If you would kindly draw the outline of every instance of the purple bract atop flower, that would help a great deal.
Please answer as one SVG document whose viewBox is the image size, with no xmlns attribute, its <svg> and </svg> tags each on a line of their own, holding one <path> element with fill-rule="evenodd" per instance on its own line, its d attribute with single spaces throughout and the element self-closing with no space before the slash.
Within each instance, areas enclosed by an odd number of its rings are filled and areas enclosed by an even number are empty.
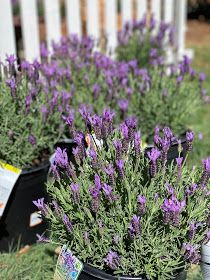
<svg viewBox="0 0 210 280">
<path fill-rule="evenodd" d="M 66 168 L 68 165 L 68 156 L 66 152 L 66 149 L 62 150 L 62 149 L 58 147 L 55 152 L 55 164 L 60 167 L 62 168 Z"/>
<path fill-rule="evenodd" d="M 200 221 L 199 223 L 194 223 L 196 222 L 192 221 L 189 226 L 188 237 L 189 240 L 195 239 L 194 238 L 197 230 L 201 225 Z"/>
<path fill-rule="evenodd" d="M 13 55 L 6 55 L 6 60 L 10 66 L 13 66 L 14 65 L 16 61 L 16 57 Z"/>
<path fill-rule="evenodd" d="M 80 186 L 79 184 L 72 183 L 70 186 L 71 189 L 73 193 L 74 200 L 77 204 L 78 202 L 79 204 L 80 196 L 79 192 Z"/>
<path fill-rule="evenodd" d="M 140 217 L 136 215 L 133 215 L 130 225 L 128 226 L 129 236 L 133 239 L 134 237 L 139 235 L 140 233 Z"/>
<path fill-rule="evenodd" d="M 160 151 L 155 148 L 152 148 L 151 151 L 147 152 L 147 154 L 149 158 L 152 162 L 156 162 L 157 160 L 160 156 L 161 155 Z"/>
<path fill-rule="evenodd" d="M 120 109 L 123 113 L 127 111 L 129 103 L 128 100 L 124 99 L 122 99 L 118 101 L 118 105 Z"/>
<path fill-rule="evenodd" d="M 186 188 L 185 193 L 186 196 L 190 196 L 193 195 L 196 190 L 197 190 L 198 186 L 197 184 L 193 183 L 191 186 Z"/>
<path fill-rule="evenodd" d="M 176 80 L 178 86 L 179 85 L 181 84 L 183 80 L 183 76 L 178 76 Z"/>
<path fill-rule="evenodd" d="M 100 85 L 96 83 L 96 84 L 93 85 L 92 89 L 94 96 L 94 98 L 97 98 L 99 95 L 99 93 L 101 89 Z"/>
<path fill-rule="evenodd" d="M 42 106 L 40 110 L 42 114 L 43 122 L 46 122 L 48 115 L 49 111 L 48 113 L 48 110 L 46 106 Z"/>
<path fill-rule="evenodd" d="M 123 124 L 120 124 L 120 129 L 122 134 L 124 138 L 128 138 L 128 131 L 129 133 L 128 127 L 125 123 L 121 123 Z"/>
<path fill-rule="evenodd" d="M 35 136 L 33 135 L 29 135 L 28 137 L 28 141 L 32 146 L 36 145 L 37 141 Z"/>
<path fill-rule="evenodd" d="M 115 112 L 111 111 L 110 108 L 105 109 L 107 108 L 105 108 L 103 111 L 102 117 L 103 121 L 104 121 L 104 120 L 108 122 L 112 122 L 113 120 L 114 115 L 115 117 Z"/>
<path fill-rule="evenodd" d="M 199 262 L 201 257 L 199 251 L 199 246 L 197 245 L 193 245 L 188 243 L 184 243 L 182 247 L 184 251 L 184 256 L 185 260 L 191 264 L 198 264 Z"/>
<path fill-rule="evenodd" d="M 104 193 L 108 199 L 110 203 L 111 203 L 117 199 L 117 197 L 113 195 L 112 191 L 112 187 L 111 186 L 104 183 L 102 188 L 104 192 Z"/>
<path fill-rule="evenodd" d="M 57 215 L 60 216 L 61 214 L 62 213 L 60 208 L 58 204 L 54 199 L 52 202 L 52 203 Z"/>
<path fill-rule="evenodd" d="M 95 184 L 96 189 L 100 191 L 101 187 L 102 189 L 100 178 L 98 174 L 95 174 L 94 178 Z"/>
<path fill-rule="evenodd" d="M 176 162 L 178 166 L 182 166 L 181 165 L 183 161 L 183 157 L 178 157 L 177 159 L 176 157 Z"/>
<path fill-rule="evenodd" d="M 118 254 L 117 253 L 117 252 L 110 250 L 107 255 L 104 259 L 105 264 L 110 268 L 110 269 L 115 270 L 119 267 L 120 263 L 120 258 Z"/>
<path fill-rule="evenodd" d="M 202 161 L 203 167 L 203 171 L 201 180 L 201 184 L 204 188 L 206 187 L 210 177 L 210 157 L 208 158 L 207 159 Z"/>
<path fill-rule="evenodd" d="M 47 204 L 44 203 L 44 198 L 41 198 L 36 201 L 32 201 L 34 205 L 38 208 L 39 211 L 41 211 L 42 215 L 45 216 L 48 214 L 48 208 Z"/>
<path fill-rule="evenodd" d="M 115 182 L 114 169 L 112 164 L 110 164 L 104 168 L 105 173 L 109 176 L 109 182 L 111 186 L 113 186 Z"/>
<path fill-rule="evenodd" d="M 179 216 L 186 204 L 185 200 L 181 201 L 181 202 L 177 200 L 177 199 L 173 194 L 172 197 L 168 199 L 166 197 L 161 207 L 162 210 L 164 215 L 163 220 L 165 224 L 170 224 L 174 226 L 178 226 L 179 224 Z"/>
<path fill-rule="evenodd" d="M 118 161 L 121 157 L 122 153 L 122 144 L 120 140 L 118 139 L 117 139 L 113 141 L 114 146 L 116 150 L 116 158 Z"/>
<path fill-rule="evenodd" d="M 194 134 L 191 130 L 190 132 L 186 132 L 186 136 L 187 148 L 186 147 L 187 151 L 192 151 L 192 143 L 194 138 Z"/>
<path fill-rule="evenodd" d="M 172 137 L 173 139 L 173 134 L 170 128 L 168 127 L 164 127 L 163 129 L 164 137 L 165 137 L 169 140 L 171 141 Z"/>
</svg>

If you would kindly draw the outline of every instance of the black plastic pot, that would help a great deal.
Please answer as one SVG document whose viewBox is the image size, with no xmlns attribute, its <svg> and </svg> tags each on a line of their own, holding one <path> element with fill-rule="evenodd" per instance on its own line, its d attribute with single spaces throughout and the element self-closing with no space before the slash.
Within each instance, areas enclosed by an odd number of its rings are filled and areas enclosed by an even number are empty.
<svg viewBox="0 0 210 280">
<path fill-rule="evenodd" d="M 178 146 L 177 140 L 176 142 L 172 143 L 168 151 L 167 158 L 167 163 L 169 164 L 177 158 L 179 157 Z M 186 157 L 186 153 L 187 153 L 186 149 L 187 145 L 186 141 L 186 137 L 185 136 L 181 138 L 182 151 L 180 156 L 184 158 Z M 146 149 L 146 153 L 151 150 L 154 146 L 150 145 L 152 146 L 147 147 Z"/>
<path fill-rule="evenodd" d="M 108 274 L 101 270 L 95 268 L 85 263 L 84 268 L 80 276 L 79 275 L 79 280 L 147 280 L 146 278 L 142 277 L 138 277 L 120 276 L 115 276 Z M 173 279 L 176 280 L 185 280 L 187 275 L 186 271 L 182 271 Z"/>
<path fill-rule="evenodd" d="M 36 225 L 36 223 L 32 222 L 31 218 L 37 216 L 37 207 L 31 201 L 44 197 L 46 202 L 48 201 L 48 197 L 45 184 L 47 180 L 48 171 L 50 166 L 49 162 L 47 162 L 39 167 L 33 168 L 29 170 L 23 170 L 18 179 L 15 185 L 8 202 L 6 208 L 0 221 L 0 251 L 8 251 L 10 247 L 14 248 L 19 243 L 22 245 L 29 245 L 35 243 L 37 239 L 36 234 L 41 234 L 45 231 L 47 227 L 46 223 L 42 221 L 42 222 Z M 35 214 L 31 216 L 34 212 Z"/>
</svg>

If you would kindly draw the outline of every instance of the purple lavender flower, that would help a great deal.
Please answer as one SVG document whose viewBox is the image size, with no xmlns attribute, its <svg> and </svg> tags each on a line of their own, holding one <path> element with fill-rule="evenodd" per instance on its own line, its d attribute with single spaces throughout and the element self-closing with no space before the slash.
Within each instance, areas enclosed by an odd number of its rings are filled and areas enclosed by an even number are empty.
<svg viewBox="0 0 210 280">
<path fill-rule="evenodd" d="M 57 165 L 53 163 L 52 165 L 51 163 L 50 172 L 52 173 L 55 180 L 60 180 L 60 176 L 59 172 L 57 168 Z"/>
<path fill-rule="evenodd" d="M 144 214 L 145 214 L 146 210 L 146 197 L 141 195 L 140 194 L 137 198 L 138 208 L 138 212 L 140 216 Z"/>
<path fill-rule="evenodd" d="M 168 199 L 166 198 L 165 198 L 163 203 L 161 206 L 161 208 L 163 212 L 163 222 L 166 224 L 170 224 L 176 227 L 179 225 L 180 219 L 180 214 L 185 206 L 185 200 L 181 201 L 181 202 L 177 200 L 177 199 L 173 194 L 172 197 Z"/>
<path fill-rule="evenodd" d="M 55 152 L 55 158 L 54 160 L 56 165 L 60 167 L 65 169 L 65 167 L 66 169 L 69 163 L 68 162 L 68 156 L 66 152 L 66 149 L 62 150 L 62 149 L 58 147 Z"/>
<path fill-rule="evenodd" d="M 74 156 L 75 160 L 78 165 L 80 165 L 80 160 L 79 151 L 79 147 L 76 147 L 72 149 L 72 153 Z"/>
<path fill-rule="evenodd" d="M 134 117 L 130 117 L 125 120 L 125 124 L 127 125 L 128 129 L 128 133 L 129 141 L 133 141 L 134 139 L 134 133 L 136 129 L 137 125 L 137 119 Z"/>
<path fill-rule="evenodd" d="M 204 239 L 203 243 L 206 244 L 210 241 L 210 231 L 208 230 Z"/>
<path fill-rule="evenodd" d="M 205 188 L 206 187 L 210 177 L 210 157 L 208 158 L 207 159 L 202 161 L 203 167 L 203 171 L 201 181 L 202 188 L 203 187 Z"/>
<path fill-rule="evenodd" d="M 150 174 L 153 178 L 156 175 L 157 171 L 157 160 L 160 156 L 161 155 L 160 151 L 155 148 L 151 148 L 153 149 L 149 152 L 147 152 L 147 156 L 149 157 L 150 161 Z"/>
<path fill-rule="evenodd" d="M 115 183 L 114 170 L 114 169 L 112 164 L 109 164 L 108 166 L 104 168 L 105 173 L 109 176 L 109 182 L 112 187 Z"/>
<path fill-rule="evenodd" d="M 118 101 L 118 105 L 122 115 L 122 119 L 123 118 L 125 117 L 125 113 L 127 110 L 128 109 L 129 101 L 125 99 L 121 99 Z"/>
<path fill-rule="evenodd" d="M 184 256 L 185 260 L 191 264 L 198 264 L 201 258 L 199 250 L 199 246 L 197 245 L 193 245 L 188 243 L 184 243 L 182 247 L 184 252 Z"/>
<path fill-rule="evenodd" d="M 97 212 L 99 208 L 100 200 L 100 189 L 99 189 L 94 186 L 90 188 L 89 191 L 92 199 L 91 202 L 91 208 L 94 213 L 98 213 Z"/>
<path fill-rule="evenodd" d="M 176 80 L 178 87 L 183 81 L 183 76 L 178 76 Z"/>
<path fill-rule="evenodd" d="M 93 94 L 95 99 L 97 99 L 99 95 L 101 89 L 100 85 L 96 83 L 97 84 L 94 84 L 92 88 Z"/>
<path fill-rule="evenodd" d="M 205 73 L 200 73 L 199 76 L 199 81 L 201 84 L 204 80 L 205 82 L 206 77 Z"/>
<path fill-rule="evenodd" d="M 62 212 L 58 204 L 54 199 L 52 202 L 54 208 L 57 215 L 60 216 Z"/>
<path fill-rule="evenodd" d="M 122 144 L 120 140 L 118 139 L 116 140 L 115 141 L 114 139 L 113 144 L 116 150 L 116 160 L 119 160 L 121 158 L 122 154 Z"/>
<path fill-rule="evenodd" d="M 71 189 L 73 193 L 74 202 L 77 203 L 79 203 L 80 199 L 80 196 L 79 191 L 80 187 L 79 184 L 75 184 L 73 182 L 70 186 Z"/>
<path fill-rule="evenodd" d="M 49 113 L 47 108 L 48 107 L 45 106 L 41 107 L 40 112 L 41 110 L 43 122 L 45 123 L 46 122 L 48 117 L 48 113 Z"/>
<path fill-rule="evenodd" d="M 173 135 L 172 130 L 168 127 L 164 127 L 163 130 L 164 136 L 167 140 L 171 141 L 173 137 Z"/>
<path fill-rule="evenodd" d="M 113 195 L 112 188 L 111 186 L 104 183 L 102 187 L 103 190 L 105 195 L 108 199 L 110 203 L 111 203 L 116 200 L 116 197 Z"/>
<path fill-rule="evenodd" d="M 13 99 L 16 99 L 17 96 L 16 95 L 17 88 L 16 81 L 14 77 L 10 77 L 12 78 L 6 80 L 6 85 L 10 88 L 11 94 L 12 98 L 13 96 Z"/>
<path fill-rule="evenodd" d="M 107 255 L 104 259 L 105 264 L 110 268 L 110 269 L 115 270 L 119 267 L 120 263 L 120 258 L 118 254 L 117 253 L 117 252 L 110 250 Z"/>
<path fill-rule="evenodd" d="M 16 61 L 16 57 L 13 55 L 6 55 L 6 61 L 8 62 L 9 66 L 13 66 L 14 65 Z"/>
<path fill-rule="evenodd" d="M 49 52 L 48 51 L 45 43 L 42 43 L 40 46 L 40 50 L 41 58 L 44 59 L 48 58 Z"/>
<path fill-rule="evenodd" d="M 197 189 L 198 187 L 198 185 L 194 183 L 191 185 L 192 186 L 186 188 L 185 193 L 185 194 L 187 197 L 193 195 Z"/>
<path fill-rule="evenodd" d="M 37 234 L 36 235 L 37 239 L 37 243 L 49 243 L 50 241 L 50 239 L 48 237 L 44 236 L 44 234 L 41 235 Z"/>
<path fill-rule="evenodd" d="M 34 205 L 38 208 L 39 212 L 40 210 L 43 216 L 47 216 L 48 212 L 48 208 L 47 204 L 44 203 L 44 198 L 41 198 L 36 201 L 35 200 L 33 201 L 32 201 Z"/>
<path fill-rule="evenodd" d="M 123 179 L 124 179 L 125 174 L 124 173 L 124 160 L 122 159 L 118 159 L 120 160 L 116 160 L 116 164 L 119 175 L 120 178 Z"/>
<path fill-rule="evenodd" d="M 90 147 L 89 154 L 89 155 L 91 159 L 91 161 L 92 167 L 96 169 L 98 167 L 98 163 L 97 156 L 95 149 L 92 147 Z"/>
<path fill-rule="evenodd" d="M 112 125 L 113 121 L 113 116 L 114 118 L 115 113 L 113 112 L 108 108 L 103 110 L 102 121 L 102 135 L 104 139 L 106 139 L 110 133 L 111 133 L 113 129 Z"/>
<path fill-rule="evenodd" d="M 31 135 L 28 136 L 28 142 L 33 146 L 35 146 L 37 142 L 36 137 L 35 136 L 31 134 Z"/>
<path fill-rule="evenodd" d="M 192 151 L 192 143 L 194 138 L 194 134 L 191 130 L 190 132 L 186 132 L 186 136 L 187 148 L 186 148 L 188 152 Z"/>
<path fill-rule="evenodd" d="M 199 223 L 194 223 L 196 222 L 192 221 L 189 226 L 190 227 L 188 233 L 188 240 L 193 240 L 197 231 L 197 230 L 201 225 L 200 221 Z"/>
<path fill-rule="evenodd" d="M 136 215 L 133 215 L 130 225 L 128 227 L 129 234 L 130 238 L 132 238 L 133 240 L 134 237 L 139 235 L 140 233 L 140 217 Z"/>
<path fill-rule="evenodd" d="M 72 232 L 73 227 L 71 221 L 70 221 L 68 216 L 65 214 L 63 216 L 63 222 L 66 227 L 66 228 L 68 232 Z"/>
<path fill-rule="evenodd" d="M 102 118 L 96 115 L 93 115 L 92 120 L 92 124 L 94 129 L 94 133 L 95 133 L 97 139 L 100 140 L 101 140 L 102 136 Z"/>
</svg>

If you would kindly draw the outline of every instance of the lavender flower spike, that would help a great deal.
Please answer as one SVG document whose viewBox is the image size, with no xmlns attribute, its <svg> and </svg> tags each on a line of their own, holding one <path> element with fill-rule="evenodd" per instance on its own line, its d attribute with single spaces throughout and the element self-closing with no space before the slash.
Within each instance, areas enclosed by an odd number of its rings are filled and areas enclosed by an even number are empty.
<svg viewBox="0 0 210 280">
<path fill-rule="evenodd" d="M 134 149 L 136 158 L 139 158 L 141 154 L 141 138 L 140 131 L 139 131 L 135 133 L 134 134 Z"/>
<path fill-rule="evenodd" d="M 145 214 L 146 210 L 146 200 L 145 196 L 139 195 L 137 198 L 138 207 L 138 211 L 139 215 L 141 215 Z"/>
<path fill-rule="evenodd" d="M 136 236 L 140 234 L 140 217 L 136 215 L 133 215 L 131 222 L 128 228 L 129 231 L 129 235 L 132 239 Z"/>
<path fill-rule="evenodd" d="M 80 197 L 79 191 L 80 187 L 78 184 L 76 184 L 72 183 L 70 186 L 73 193 L 74 202 L 77 203 L 79 203 Z"/>
<path fill-rule="evenodd" d="M 198 264 L 199 262 L 201 257 L 199 251 L 199 246 L 197 245 L 193 245 L 188 243 L 184 243 L 182 247 L 184 251 L 184 256 L 185 260 L 191 264 Z"/>
<path fill-rule="evenodd" d="M 114 140 L 113 143 L 116 150 L 116 159 L 119 160 L 121 158 L 122 154 L 122 144 L 120 140 L 118 139 L 116 140 Z"/>
<path fill-rule="evenodd" d="M 119 175 L 122 180 L 124 177 L 124 162 L 121 158 L 120 160 L 116 160 L 116 164 Z"/>
<path fill-rule="evenodd" d="M 207 159 L 202 161 L 203 165 L 203 172 L 201 180 L 201 185 L 204 187 L 206 187 L 209 179 L 210 177 L 210 157 L 208 158 Z"/>
<path fill-rule="evenodd" d="M 44 198 L 41 198 L 36 201 L 32 201 L 34 205 L 38 208 L 39 211 L 41 211 L 42 215 L 45 216 L 48 214 L 48 208 L 47 204 L 44 203 Z"/>
<path fill-rule="evenodd" d="M 156 175 L 157 171 L 157 160 L 160 156 L 161 155 L 160 151 L 155 148 L 151 148 L 153 149 L 149 152 L 147 154 L 151 162 L 150 163 L 150 174 L 153 178 Z"/>
<path fill-rule="evenodd" d="M 176 157 L 177 169 L 177 175 L 178 179 L 180 179 L 182 174 L 182 167 L 183 157 L 178 157 L 177 159 Z"/>
<path fill-rule="evenodd" d="M 73 228 L 72 224 L 67 215 L 65 213 L 63 216 L 63 222 L 66 227 L 66 229 L 69 231 L 67 232 L 71 232 Z"/>
<path fill-rule="evenodd" d="M 187 148 L 186 148 L 188 152 L 192 151 L 192 143 L 194 138 L 194 134 L 191 130 L 191 132 L 186 132 L 186 138 L 187 144 Z"/>
<path fill-rule="evenodd" d="M 110 165 L 104 168 L 105 173 L 109 176 L 109 182 L 112 187 L 115 183 L 114 170 L 112 163 L 111 165 L 110 163 Z"/>
<path fill-rule="evenodd" d="M 117 252 L 110 250 L 107 255 L 104 259 L 105 264 L 110 268 L 110 269 L 115 270 L 119 267 L 120 263 L 120 258 L 118 254 L 117 253 Z"/>
</svg>

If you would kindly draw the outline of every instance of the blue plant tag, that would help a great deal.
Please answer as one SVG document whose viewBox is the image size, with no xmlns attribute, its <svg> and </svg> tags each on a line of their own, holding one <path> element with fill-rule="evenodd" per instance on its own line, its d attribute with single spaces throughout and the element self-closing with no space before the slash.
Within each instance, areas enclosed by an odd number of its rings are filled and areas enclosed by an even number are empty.
<svg viewBox="0 0 210 280">
<path fill-rule="evenodd" d="M 54 280 L 77 280 L 79 276 L 83 269 L 83 265 L 81 261 L 75 257 L 65 244 L 63 246 L 59 255 L 58 259 L 54 276 Z"/>
</svg>

